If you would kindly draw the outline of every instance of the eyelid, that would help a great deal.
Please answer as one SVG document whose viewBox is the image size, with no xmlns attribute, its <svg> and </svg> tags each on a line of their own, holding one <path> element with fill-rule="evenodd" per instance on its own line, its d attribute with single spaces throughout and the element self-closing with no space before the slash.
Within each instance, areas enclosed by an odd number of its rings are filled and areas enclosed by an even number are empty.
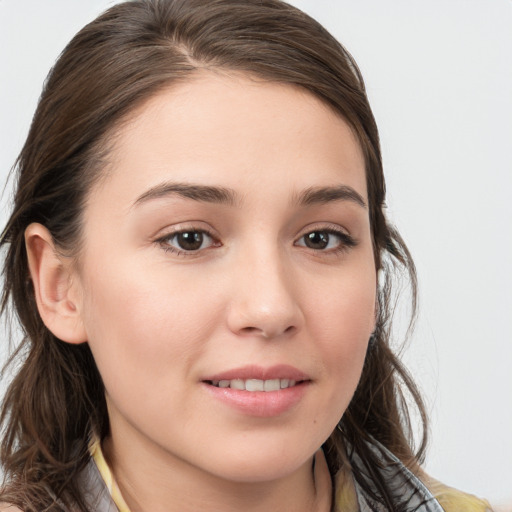
<svg viewBox="0 0 512 512">
<path fill-rule="evenodd" d="M 308 225 L 301 229 L 297 239 L 301 238 L 305 235 L 314 231 L 319 231 L 332 232 L 338 234 L 347 236 L 353 238 L 349 231 L 345 228 L 335 223 L 326 222 L 326 223 L 319 222 Z"/>
<path fill-rule="evenodd" d="M 154 237 L 153 241 L 161 246 L 164 251 L 172 253 L 179 256 L 187 256 L 191 257 L 198 256 L 205 251 L 213 247 L 218 247 L 222 245 L 219 240 L 219 237 L 215 234 L 211 228 L 203 225 L 199 226 L 198 224 L 202 224 L 201 222 L 197 223 L 193 222 L 185 222 L 166 228 Z M 202 249 L 192 250 L 179 249 L 169 244 L 168 241 L 173 237 L 185 232 L 194 232 L 203 233 L 212 240 L 212 244 L 209 246 Z"/>
<path fill-rule="evenodd" d="M 309 225 L 302 229 L 299 236 L 298 236 L 293 244 L 301 247 L 305 247 L 310 250 L 325 254 L 341 252 L 356 246 L 360 243 L 344 228 L 337 224 L 329 223 L 314 223 L 316 224 Z M 340 237 L 341 241 L 339 247 L 332 249 L 324 250 L 308 248 L 305 244 L 298 245 L 298 242 L 306 235 L 315 231 L 318 232 L 324 232 L 336 235 L 336 236 Z"/>
<path fill-rule="evenodd" d="M 204 232 L 214 239 L 219 240 L 220 236 L 216 230 L 209 224 L 200 220 L 191 220 L 187 221 L 177 222 L 176 224 L 168 225 L 158 230 L 151 238 L 154 241 L 172 236 L 172 235 L 190 231 Z"/>
</svg>

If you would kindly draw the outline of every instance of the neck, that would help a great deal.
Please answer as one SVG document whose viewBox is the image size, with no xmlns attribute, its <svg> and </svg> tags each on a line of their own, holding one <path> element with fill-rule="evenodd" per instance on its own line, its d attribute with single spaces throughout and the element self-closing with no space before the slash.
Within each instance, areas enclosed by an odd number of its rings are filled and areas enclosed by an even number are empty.
<svg viewBox="0 0 512 512">
<path fill-rule="evenodd" d="M 307 461 L 293 473 L 273 480 L 254 482 L 243 482 L 227 480 L 203 471 L 182 460 L 171 457 L 161 457 L 148 447 L 130 446 L 130 450 L 123 450 L 111 437 L 104 442 L 104 453 L 123 496 L 131 512 L 195 512 L 201 510 L 212 512 L 269 512 L 287 510 L 298 512 L 326 512 L 330 510 L 331 488 L 330 478 L 323 455 L 317 457 L 313 469 L 313 458 Z"/>
</svg>

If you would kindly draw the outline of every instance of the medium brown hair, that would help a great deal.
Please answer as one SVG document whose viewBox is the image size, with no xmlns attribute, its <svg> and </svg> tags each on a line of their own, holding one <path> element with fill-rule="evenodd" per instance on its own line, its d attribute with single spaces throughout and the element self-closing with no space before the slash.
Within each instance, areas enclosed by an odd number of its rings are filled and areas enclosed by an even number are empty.
<svg viewBox="0 0 512 512">
<path fill-rule="evenodd" d="M 48 228 L 58 249 L 77 256 L 81 245 L 81 217 L 88 191 L 99 178 L 109 158 L 109 142 L 122 122 L 143 102 L 170 84 L 190 79 L 201 68 L 232 70 L 274 82 L 299 86 L 322 100 L 347 121 L 358 138 L 365 158 L 369 208 L 376 268 L 380 270 L 378 323 L 369 345 L 360 381 L 350 405 L 324 447 L 332 474 L 346 461 L 347 451 L 356 450 L 371 474 L 378 463 L 370 446 L 380 443 L 413 469 L 422 458 L 426 441 L 425 427 L 418 451 L 413 452 L 411 426 L 404 393 L 411 396 L 420 413 L 423 428 L 426 424 L 424 409 L 416 387 L 390 347 L 392 288 L 396 273 L 409 273 L 414 311 L 416 292 L 415 269 L 407 248 L 384 216 L 385 187 L 377 129 L 360 72 L 352 57 L 321 25 L 299 10 L 279 0 L 133 0 L 116 5 L 81 30 L 66 47 L 48 76 L 25 144 L 16 163 L 17 183 L 13 212 L 2 235 L 1 245 L 6 248 L 2 310 L 12 309 L 22 327 L 23 339 L 11 358 L 19 366 L 6 394 L 0 418 L 4 429 L 1 457 L 6 477 L 1 498 L 27 511 L 62 510 L 72 505 L 87 510 L 77 479 L 88 460 L 87 442 L 91 432 L 103 439 L 108 434 L 109 426 L 102 381 L 87 343 L 76 345 L 61 342 L 44 325 L 38 313 L 28 269 L 24 232 L 29 223 L 40 222 Z M 378 493 L 373 497 L 392 509 L 391 495 L 384 481 L 374 472 Z M 355 478 L 365 483 L 355 471 Z"/>
</svg>

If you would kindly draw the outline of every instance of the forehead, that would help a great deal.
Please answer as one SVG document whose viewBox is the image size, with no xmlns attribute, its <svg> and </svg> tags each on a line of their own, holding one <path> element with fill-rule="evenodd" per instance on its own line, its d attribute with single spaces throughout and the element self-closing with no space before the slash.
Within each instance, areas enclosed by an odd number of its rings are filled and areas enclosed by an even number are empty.
<svg viewBox="0 0 512 512">
<path fill-rule="evenodd" d="M 292 194 L 312 186 L 345 184 L 353 187 L 366 199 L 366 184 L 363 155 L 357 139 L 348 125 L 335 111 L 309 92 L 299 87 L 261 80 L 238 74 L 229 75 L 204 71 L 189 81 L 173 85 L 155 95 L 134 111 L 128 120 L 116 132 L 110 158 L 110 169 L 105 183 L 135 194 L 142 188 L 156 185 L 164 179 L 186 182 L 190 180 L 213 185 L 221 184 L 230 188 L 245 187 L 245 195 L 251 183 L 270 192 L 285 185 Z"/>
</svg>

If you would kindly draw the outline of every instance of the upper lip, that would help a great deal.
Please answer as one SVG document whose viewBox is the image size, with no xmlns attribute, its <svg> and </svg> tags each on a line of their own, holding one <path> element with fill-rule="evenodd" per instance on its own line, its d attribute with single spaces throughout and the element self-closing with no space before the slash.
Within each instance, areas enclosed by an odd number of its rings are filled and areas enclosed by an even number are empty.
<svg viewBox="0 0 512 512">
<path fill-rule="evenodd" d="M 252 379 L 266 380 L 279 379 L 288 379 L 298 381 L 310 380 L 310 378 L 303 372 L 292 366 L 284 364 L 280 364 L 269 367 L 265 367 L 253 365 L 243 366 L 243 367 L 231 369 L 214 374 L 202 379 L 202 381 L 215 381 L 241 379 L 243 380 Z"/>
</svg>

